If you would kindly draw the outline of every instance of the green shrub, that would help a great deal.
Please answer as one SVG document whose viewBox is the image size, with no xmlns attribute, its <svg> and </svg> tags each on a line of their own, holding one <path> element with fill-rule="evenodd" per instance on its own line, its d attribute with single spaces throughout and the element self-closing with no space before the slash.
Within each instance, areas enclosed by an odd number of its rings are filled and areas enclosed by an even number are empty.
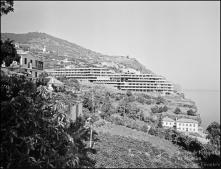
<svg viewBox="0 0 221 169">
<path fill-rule="evenodd" d="M 150 105 L 152 104 L 152 101 L 150 100 L 145 100 L 145 104 Z"/>
<path fill-rule="evenodd" d="M 158 133 L 156 129 L 157 128 L 151 127 L 149 130 L 148 134 L 156 136 L 158 136 Z"/>
<path fill-rule="evenodd" d="M 96 127 L 100 127 L 105 125 L 107 123 L 105 121 L 101 119 L 101 120 L 95 122 L 94 125 Z"/>
<path fill-rule="evenodd" d="M 187 115 L 194 116 L 196 115 L 196 112 L 195 112 L 191 109 L 187 111 Z"/>
<path fill-rule="evenodd" d="M 158 106 L 155 106 L 151 108 L 151 111 L 153 114 L 158 113 Z"/>
<path fill-rule="evenodd" d="M 123 122 L 122 118 L 118 117 L 114 117 L 113 123 L 117 125 L 124 125 L 124 120 Z"/>
<path fill-rule="evenodd" d="M 146 132 L 148 132 L 148 126 L 147 125 L 143 125 L 141 129 L 141 131 Z"/>
<path fill-rule="evenodd" d="M 132 96 L 132 92 L 129 90 L 127 90 L 126 94 L 128 97 Z"/>
<path fill-rule="evenodd" d="M 166 105 L 162 107 L 155 106 L 151 108 L 152 113 L 156 114 L 154 113 L 160 113 L 165 112 L 169 109 L 168 108 Z"/>
<path fill-rule="evenodd" d="M 159 95 L 156 99 L 156 104 L 165 104 L 166 102 L 166 100 L 160 96 Z"/>
<path fill-rule="evenodd" d="M 144 104 L 145 102 L 145 100 L 143 96 L 139 95 L 138 96 L 136 100 L 140 103 Z"/>
<path fill-rule="evenodd" d="M 174 111 L 175 114 L 180 114 L 181 112 L 180 108 L 177 107 Z"/>
<path fill-rule="evenodd" d="M 140 129 L 139 125 L 135 122 L 132 122 L 130 126 L 131 129 L 135 129 L 139 131 Z"/>
</svg>

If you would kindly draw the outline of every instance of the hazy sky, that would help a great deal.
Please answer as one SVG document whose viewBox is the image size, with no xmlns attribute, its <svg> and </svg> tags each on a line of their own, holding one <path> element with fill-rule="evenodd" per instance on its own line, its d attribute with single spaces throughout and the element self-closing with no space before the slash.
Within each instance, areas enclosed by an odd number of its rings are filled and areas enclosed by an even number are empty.
<svg viewBox="0 0 221 169">
<path fill-rule="evenodd" d="M 45 2 L 15 1 L 15 11 L 1 18 L 1 28 L 2 32 L 18 33 L 24 33 L 37 31 L 42 32 L 64 39 L 100 53 L 114 55 L 127 55 L 134 57 L 149 69 L 156 73 L 164 76 L 169 80 L 180 85 L 185 89 L 208 89 L 219 90 L 220 86 L 220 2 L 216 1 L 174 2 L 170 1 L 166 2 L 160 1 L 156 2 L 152 1 L 143 1 L 137 2 L 133 1 L 123 2 L 76 2 L 70 1 L 60 2 L 52 1 Z"/>
</svg>

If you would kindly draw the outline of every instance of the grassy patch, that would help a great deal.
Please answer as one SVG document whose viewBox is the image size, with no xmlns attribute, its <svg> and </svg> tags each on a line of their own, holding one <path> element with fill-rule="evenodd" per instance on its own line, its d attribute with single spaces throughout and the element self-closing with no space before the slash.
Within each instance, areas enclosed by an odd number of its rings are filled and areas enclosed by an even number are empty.
<svg viewBox="0 0 221 169">
<path fill-rule="evenodd" d="M 145 141 L 141 141 L 128 137 L 121 136 L 117 135 L 112 135 L 109 133 L 104 133 L 100 132 L 98 136 L 99 140 L 100 141 L 96 142 L 94 147 L 97 151 L 96 155 L 90 153 L 90 157 L 96 160 L 97 162 L 95 166 L 97 169 L 102 167 L 107 168 L 114 168 L 112 167 L 121 168 L 169 168 L 173 167 L 184 168 L 189 167 L 193 168 L 194 167 L 198 167 L 196 163 L 191 160 L 191 156 L 189 154 L 187 155 L 180 151 L 179 154 L 170 155 L 164 150 L 155 147 L 149 142 Z"/>
</svg>

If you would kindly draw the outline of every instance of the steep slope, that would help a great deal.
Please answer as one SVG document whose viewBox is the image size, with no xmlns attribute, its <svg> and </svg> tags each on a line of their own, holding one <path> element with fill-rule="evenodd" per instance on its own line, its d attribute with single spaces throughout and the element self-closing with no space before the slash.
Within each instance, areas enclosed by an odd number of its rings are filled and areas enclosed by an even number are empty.
<svg viewBox="0 0 221 169">
<path fill-rule="evenodd" d="M 147 69 L 134 58 L 130 58 L 125 56 L 111 56 L 102 54 L 85 48 L 73 43 L 52 36 L 45 33 L 33 32 L 23 34 L 7 33 L 2 33 L 0 38 L 4 40 L 8 38 L 17 42 L 24 45 L 28 46 L 30 50 L 36 49 L 41 50 L 45 46 L 49 54 L 45 54 L 45 59 L 46 65 L 45 63 L 46 68 L 59 67 L 63 67 L 68 65 L 81 66 L 105 66 L 115 70 L 115 71 L 119 71 L 120 68 L 131 68 L 139 71 L 143 73 L 153 73 Z M 65 62 L 61 61 L 65 59 L 67 60 Z"/>
<path fill-rule="evenodd" d="M 97 154 L 90 156 L 97 161 L 95 168 L 158 168 L 199 168 L 199 165 L 195 162 L 196 160 L 194 156 L 190 152 L 180 149 L 175 145 L 168 141 L 154 136 L 149 135 L 143 132 L 139 132 L 125 127 L 116 125 L 106 125 L 95 129 L 99 133 L 98 136 L 99 141 L 95 142 L 94 147 L 97 151 Z"/>
</svg>

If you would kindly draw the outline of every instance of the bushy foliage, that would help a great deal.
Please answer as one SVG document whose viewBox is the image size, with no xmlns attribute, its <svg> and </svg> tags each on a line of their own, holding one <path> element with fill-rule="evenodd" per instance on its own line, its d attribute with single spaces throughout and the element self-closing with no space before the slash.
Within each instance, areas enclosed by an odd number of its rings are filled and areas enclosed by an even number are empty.
<svg viewBox="0 0 221 169">
<path fill-rule="evenodd" d="M 109 117 L 114 113 L 115 113 L 115 110 L 110 101 L 109 95 L 106 95 L 105 100 L 104 98 L 104 102 L 101 107 L 101 112 L 100 116 L 104 119 L 105 119 Z"/>
<path fill-rule="evenodd" d="M 136 101 L 137 101 L 142 104 L 147 104 L 148 105 L 152 104 L 151 97 L 148 95 L 141 93 L 143 94 L 137 94 Z"/>
<path fill-rule="evenodd" d="M 14 6 L 13 8 L 14 4 L 14 1 L 12 0 L 1 0 L 1 5 L 0 9 L 1 13 L 0 11 L 1 16 L 4 15 L 8 14 L 9 12 L 13 12 L 14 10 Z"/>
<path fill-rule="evenodd" d="M 42 73 L 41 73 L 36 81 L 36 85 L 39 86 L 41 85 L 46 86 L 50 79 L 45 77 L 48 77 L 48 73 L 44 72 Z"/>
<path fill-rule="evenodd" d="M 94 149 L 87 148 L 87 146 L 84 142 L 89 140 L 89 130 L 84 128 L 84 121 L 79 117 L 76 122 L 72 122 L 68 117 L 66 113 L 59 111 L 61 104 L 57 105 L 53 96 L 55 93 L 49 93 L 44 86 L 39 86 L 38 89 L 36 85 L 27 79 L 15 76 L 11 77 L 4 76 L 6 77 L 1 77 L 1 152 L 1 166 L 4 168 L 28 168 L 32 167 L 37 168 L 62 168 L 85 167 L 94 167 L 95 162 L 88 157 L 87 153 Z"/>
<path fill-rule="evenodd" d="M 156 113 L 160 113 L 165 112 L 169 109 L 168 108 L 166 105 L 162 107 L 156 106 L 155 106 L 151 108 L 151 112 L 155 114 Z"/>
<path fill-rule="evenodd" d="M 132 96 L 132 92 L 129 90 L 128 89 L 126 93 L 127 97 L 128 97 Z"/>
<path fill-rule="evenodd" d="M 176 107 L 176 109 L 174 111 L 175 114 L 180 114 L 181 112 L 180 108 Z"/>
<path fill-rule="evenodd" d="M 138 95 L 136 99 L 138 102 L 144 104 L 146 100 L 145 99 L 142 95 Z"/>
<path fill-rule="evenodd" d="M 199 159 L 200 157 L 200 163 L 202 167 L 216 166 L 216 167 L 220 166 L 220 151 L 217 147 L 212 144 L 208 144 L 204 145 L 196 139 L 194 138 L 189 137 L 172 129 L 168 129 L 158 128 L 151 127 L 148 133 L 155 136 L 169 140 L 175 144 L 179 145 L 180 146 L 184 149 L 194 153 Z"/>
<path fill-rule="evenodd" d="M 137 108 L 136 104 L 132 103 L 129 103 L 123 100 L 119 105 L 117 108 L 117 113 L 118 113 L 122 116 L 126 116 L 133 119 L 139 119 L 139 113 L 137 112 L 141 111 Z"/>
<path fill-rule="evenodd" d="M 71 78 L 67 78 L 61 77 L 57 79 L 61 81 L 64 83 L 64 84 L 68 86 L 73 88 L 78 91 L 80 90 L 80 85 L 78 81 L 78 80 Z"/>
<path fill-rule="evenodd" d="M 190 109 L 187 111 L 187 115 L 194 116 L 196 115 L 196 111 L 195 113 L 192 109 Z"/>
<path fill-rule="evenodd" d="M 149 129 L 147 125 L 143 125 L 141 129 L 141 131 L 146 132 L 148 132 L 148 128 Z"/>
<path fill-rule="evenodd" d="M 166 102 L 166 101 L 163 97 L 159 96 L 156 98 L 156 104 L 165 104 Z"/>
<path fill-rule="evenodd" d="M 20 57 L 17 53 L 17 52 L 13 43 L 13 40 L 8 39 L 3 42 L 2 40 L 0 40 L 1 50 L 0 64 L 1 66 L 3 62 L 5 62 L 5 66 L 7 67 L 11 65 L 10 64 L 14 61 L 15 61 L 19 62 L 20 58 Z M 2 1 L 1 2 L 2 4 Z"/>
<path fill-rule="evenodd" d="M 220 149 L 220 138 L 221 134 L 220 129 L 220 124 L 216 122 L 212 122 L 207 128 L 206 130 L 208 133 L 207 138 L 210 139 L 211 144 L 213 144 L 219 147 Z"/>
</svg>

